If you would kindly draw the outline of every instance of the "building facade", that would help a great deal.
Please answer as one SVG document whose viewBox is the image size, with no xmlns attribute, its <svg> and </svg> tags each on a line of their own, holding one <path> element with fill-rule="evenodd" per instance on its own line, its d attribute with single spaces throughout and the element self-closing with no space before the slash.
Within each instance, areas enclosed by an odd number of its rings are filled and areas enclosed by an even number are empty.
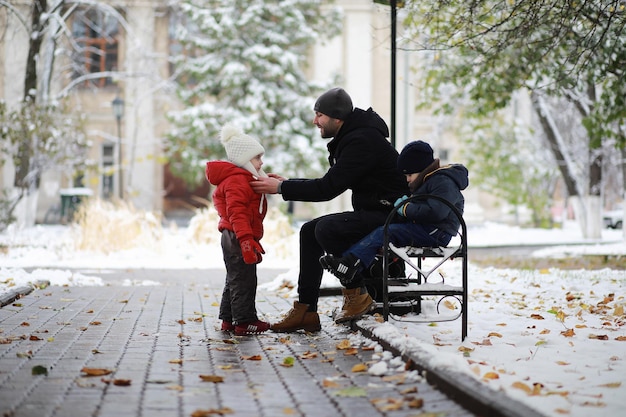
<svg viewBox="0 0 626 417">
<path fill-rule="evenodd" d="M 109 14 L 92 8 L 75 14 L 69 25 L 74 41 L 80 45 L 81 54 L 58 54 L 50 88 L 52 95 L 69 97 L 73 108 L 88 115 L 87 128 L 92 145 L 89 157 L 98 169 L 86 174 L 80 182 L 56 172 L 47 173 L 42 180 L 37 201 L 37 221 L 41 222 L 52 207 L 58 206 L 61 191 L 78 186 L 90 189 L 95 196 L 106 199 L 122 198 L 138 209 L 166 212 L 191 208 L 190 194 L 208 195 L 208 184 L 198 190 L 188 190 L 169 173 L 163 159 L 163 139 L 169 128 L 165 114 L 178 105 L 170 81 L 171 69 L 168 58 L 173 47 L 170 2 L 166 0 L 104 0 L 100 2 L 124 17 L 128 26 L 123 26 Z M 343 11 L 343 30 L 341 35 L 323 44 L 319 44 L 311 51 L 308 77 L 322 81 L 338 74 L 357 107 L 365 108 L 372 107 L 389 123 L 391 115 L 391 29 L 390 8 L 367 0 L 339 0 L 334 3 Z M 411 69 L 417 56 L 398 49 L 396 65 L 396 129 L 395 146 L 400 150 L 405 143 L 415 139 L 423 139 L 430 142 L 443 162 L 458 162 L 456 138 L 445 131 L 445 121 L 414 109 L 418 94 L 411 81 L 416 76 Z M 0 8 L 2 23 L 5 27 L 0 40 L 0 97 L 10 105 L 17 105 L 23 96 L 23 84 L 29 32 L 16 17 L 16 12 L 28 17 L 31 1 L 11 1 L 15 12 Z M 5 188 L 12 186 L 14 166 L 6 160 L 0 172 L 0 187 Z M 349 198 L 339 198 L 325 205 L 319 205 L 317 210 L 340 210 L 349 207 Z M 478 193 L 468 189 L 468 201 L 478 200 Z M 123 103 L 123 107 L 115 109 L 114 102 Z M 96 73 L 107 75 L 90 78 Z"/>
</svg>

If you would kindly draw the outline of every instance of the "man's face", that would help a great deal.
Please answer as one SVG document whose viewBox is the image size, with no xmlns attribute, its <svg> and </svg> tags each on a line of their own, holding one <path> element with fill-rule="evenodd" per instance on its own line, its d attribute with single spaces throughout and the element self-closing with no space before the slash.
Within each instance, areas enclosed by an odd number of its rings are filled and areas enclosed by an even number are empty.
<svg viewBox="0 0 626 417">
<path fill-rule="evenodd" d="M 324 114 L 319 112 L 315 112 L 315 116 L 313 122 L 320 130 L 320 134 L 322 138 L 332 138 L 336 136 L 339 130 L 343 123 L 341 120 L 332 118 Z"/>
</svg>

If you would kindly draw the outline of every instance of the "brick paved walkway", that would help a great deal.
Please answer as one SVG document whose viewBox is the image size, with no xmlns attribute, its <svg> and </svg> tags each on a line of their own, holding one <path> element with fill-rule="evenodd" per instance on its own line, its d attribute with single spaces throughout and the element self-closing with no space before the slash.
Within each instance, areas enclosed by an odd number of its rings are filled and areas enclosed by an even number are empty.
<svg viewBox="0 0 626 417">
<path fill-rule="evenodd" d="M 162 416 L 316 416 L 415 416 L 424 413 L 451 417 L 473 415 L 420 378 L 415 371 L 405 371 L 398 358 L 367 348 L 373 344 L 345 327 L 334 325 L 327 316 L 321 316 L 323 331 L 316 334 L 265 334 L 257 336 L 236 337 L 218 330 L 216 316 L 221 286 L 200 288 L 173 284 L 158 286 L 51 287 L 35 291 L 0 309 L 0 413 L 2 417 L 35 416 L 85 417 Z M 262 317 L 274 320 L 289 309 L 293 301 L 260 290 L 256 304 Z M 384 377 L 352 370 L 362 363 L 369 367 L 379 362 L 382 355 L 394 370 Z M 105 376 L 86 376 L 84 367 L 113 371 Z M 223 382 L 203 382 L 200 375 L 223 377 Z M 352 351 L 337 348 L 345 340 L 351 340 Z M 43 367 L 48 375 L 33 375 L 34 367 Z M 291 359 L 295 360 L 292 367 L 282 366 Z"/>
</svg>

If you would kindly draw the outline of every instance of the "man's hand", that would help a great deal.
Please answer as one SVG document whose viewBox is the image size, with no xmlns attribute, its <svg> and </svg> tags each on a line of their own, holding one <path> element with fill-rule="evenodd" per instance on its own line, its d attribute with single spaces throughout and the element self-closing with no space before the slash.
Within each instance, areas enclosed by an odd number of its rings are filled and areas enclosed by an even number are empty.
<svg viewBox="0 0 626 417">
<path fill-rule="evenodd" d="M 274 176 L 271 173 L 270 176 L 258 178 L 250 182 L 251 187 L 255 192 L 263 194 L 277 194 L 278 190 L 279 183 L 282 181 L 278 179 L 283 177 Z"/>
</svg>

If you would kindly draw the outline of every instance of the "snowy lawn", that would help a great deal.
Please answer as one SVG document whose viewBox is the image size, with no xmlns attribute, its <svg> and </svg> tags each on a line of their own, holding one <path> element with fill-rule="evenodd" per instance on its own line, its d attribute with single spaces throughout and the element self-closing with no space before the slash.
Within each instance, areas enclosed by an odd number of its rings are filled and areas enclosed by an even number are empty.
<svg viewBox="0 0 626 417">
<path fill-rule="evenodd" d="M 417 350 L 436 366 L 445 366 L 468 374 L 495 390 L 500 390 L 549 416 L 621 415 L 626 407 L 626 271 L 610 270 L 578 270 L 568 271 L 555 269 L 525 270 L 483 268 L 470 264 L 469 335 L 464 342 L 460 342 L 460 320 L 434 324 L 434 300 L 425 300 L 420 316 L 406 316 L 384 323 L 374 316 L 363 320 L 376 334 L 401 349 Z M 49 280 L 52 285 L 104 285 L 100 278 L 74 272 L 67 269 L 118 268 L 223 268 L 214 213 L 209 210 L 198 214 L 188 228 L 160 227 L 150 215 L 139 214 L 133 223 L 135 230 L 124 235 L 124 246 L 109 242 L 103 232 L 75 226 L 38 226 L 24 230 L 10 229 L 0 236 L 0 293 L 39 280 Z M 626 248 L 621 231 L 604 230 L 602 242 L 584 242 L 575 225 L 552 231 L 514 228 L 495 224 L 469 228 L 469 247 L 518 244 L 551 244 L 556 246 L 533 255 L 545 257 L 575 256 L 579 254 L 597 254 L 626 255 Z M 266 254 L 260 268 L 285 270 L 278 277 L 261 285 L 264 291 L 280 291 L 295 298 L 295 281 L 297 277 L 298 252 L 297 233 L 284 218 L 274 213 L 266 221 L 266 236 L 262 241 Z M 460 270 L 444 264 L 440 271 L 448 284 L 460 280 Z M 337 286 L 337 279 L 325 273 L 323 286 Z M 454 314 L 455 303 L 442 303 L 443 314 Z"/>
</svg>

